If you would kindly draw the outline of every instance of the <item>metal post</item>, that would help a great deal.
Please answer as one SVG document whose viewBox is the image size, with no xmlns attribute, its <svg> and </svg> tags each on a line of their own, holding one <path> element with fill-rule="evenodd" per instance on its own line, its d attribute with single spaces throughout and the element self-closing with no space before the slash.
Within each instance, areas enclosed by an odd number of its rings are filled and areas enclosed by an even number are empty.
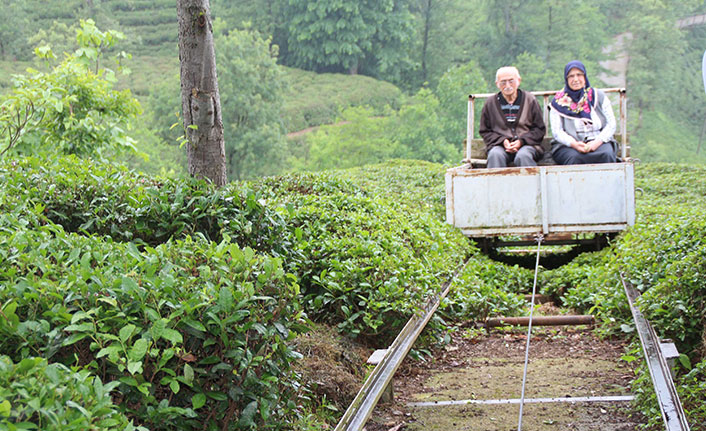
<svg viewBox="0 0 706 431">
<path fill-rule="evenodd" d="M 627 123 L 626 91 L 624 88 L 619 90 L 620 98 L 620 124 L 622 139 L 621 153 L 621 157 L 624 161 L 629 154 L 628 151 Z"/>
<path fill-rule="evenodd" d="M 546 129 L 547 136 L 551 136 L 551 132 L 550 127 L 547 127 L 548 122 L 549 104 L 549 95 L 544 95 L 543 98 L 544 103 L 543 110 L 543 119 Z"/>
<path fill-rule="evenodd" d="M 472 141 L 474 134 L 474 101 L 475 97 L 473 95 L 469 95 L 468 105 L 467 124 L 466 150 L 466 160 L 470 163 L 472 152 Z"/>
<path fill-rule="evenodd" d="M 549 225 L 548 227 L 549 216 L 548 212 L 549 210 L 548 206 L 547 185 L 547 172 L 546 167 L 540 167 L 540 187 L 541 199 L 542 229 L 542 233 L 546 235 L 549 233 Z"/>
</svg>

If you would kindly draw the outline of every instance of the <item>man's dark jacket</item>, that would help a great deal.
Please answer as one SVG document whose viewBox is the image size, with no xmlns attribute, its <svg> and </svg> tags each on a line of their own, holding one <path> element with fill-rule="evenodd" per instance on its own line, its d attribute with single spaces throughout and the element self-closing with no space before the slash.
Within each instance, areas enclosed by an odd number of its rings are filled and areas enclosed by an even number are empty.
<svg viewBox="0 0 706 431">
<path fill-rule="evenodd" d="M 486 147 L 486 152 L 489 152 L 491 148 L 498 145 L 503 147 L 503 142 L 506 138 L 512 141 L 515 136 L 519 137 L 524 145 L 532 145 L 537 151 L 539 157 L 544 153 L 541 143 L 546 131 L 546 127 L 543 120 L 542 110 L 534 96 L 530 93 L 518 89 L 518 92 L 522 92 L 521 103 L 516 123 L 511 125 L 507 122 L 500 105 L 500 93 L 486 99 L 481 115 L 479 132 L 483 139 Z"/>
</svg>

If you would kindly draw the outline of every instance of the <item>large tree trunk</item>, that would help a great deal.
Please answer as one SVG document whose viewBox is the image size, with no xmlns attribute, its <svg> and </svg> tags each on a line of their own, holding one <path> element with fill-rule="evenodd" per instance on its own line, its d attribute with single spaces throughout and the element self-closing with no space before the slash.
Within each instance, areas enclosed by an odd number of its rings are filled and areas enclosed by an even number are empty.
<svg viewBox="0 0 706 431">
<path fill-rule="evenodd" d="M 422 11 L 424 22 L 423 38 L 422 55 L 421 53 L 422 61 L 422 83 L 426 83 L 427 79 L 427 51 L 429 40 L 429 36 L 431 25 L 432 14 L 433 4 L 432 0 L 425 0 L 423 4 Z"/>
<path fill-rule="evenodd" d="M 177 9 L 179 25 L 179 53 L 181 69 L 181 88 L 183 120 L 187 138 L 188 168 L 190 175 L 200 178 L 207 178 L 219 187 L 226 183 L 226 170 L 223 127 L 217 79 L 214 47 L 209 0 L 177 0 Z"/>
</svg>

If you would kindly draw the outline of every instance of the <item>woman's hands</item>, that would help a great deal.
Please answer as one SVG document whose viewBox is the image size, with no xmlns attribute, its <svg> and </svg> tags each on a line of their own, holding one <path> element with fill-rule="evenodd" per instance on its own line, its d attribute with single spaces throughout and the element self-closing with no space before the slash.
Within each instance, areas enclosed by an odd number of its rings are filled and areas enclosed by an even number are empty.
<svg viewBox="0 0 706 431">
<path fill-rule="evenodd" d="M 592 152 L 598 149 L 603 143 L 600 139 L 590 141 L 586 142 L 574 140 L 570 146 L 581 153 L 587 153 Z"/>
</svg>

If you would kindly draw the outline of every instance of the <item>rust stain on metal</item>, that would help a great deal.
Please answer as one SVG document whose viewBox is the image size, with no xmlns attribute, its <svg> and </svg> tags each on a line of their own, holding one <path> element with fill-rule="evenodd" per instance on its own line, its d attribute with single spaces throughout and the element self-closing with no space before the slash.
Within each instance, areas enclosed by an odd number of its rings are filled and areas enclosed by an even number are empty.
<svg viewBox="0 0 706 431">
<path fill-rule="evenodd" d="M 539 174 L 539 167 L 508 167 L 506 168 L 473 169 L 461 170 L 456 172 L 457 175 L 462 176 L 471 176 L 475 177 L 492 176 L 521 176 L 531 174 Z"/>
</svg>

